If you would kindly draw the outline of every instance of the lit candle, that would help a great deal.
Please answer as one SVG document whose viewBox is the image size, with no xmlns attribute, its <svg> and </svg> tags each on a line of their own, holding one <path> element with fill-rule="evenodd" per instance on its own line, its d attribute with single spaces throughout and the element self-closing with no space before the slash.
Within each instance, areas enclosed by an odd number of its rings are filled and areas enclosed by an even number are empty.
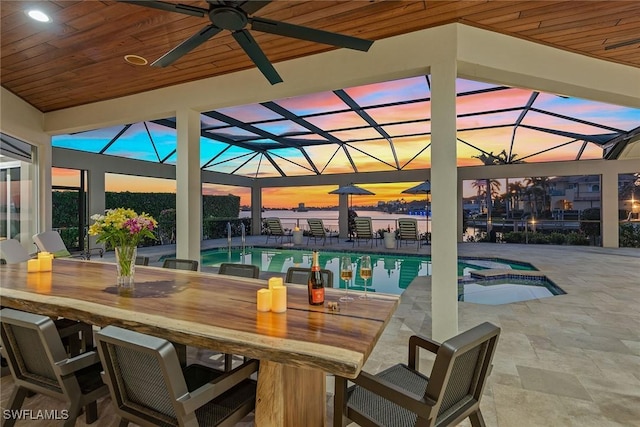
<svg viewBox="0 0 640 427">
<path fill-rule="evenodd" d="M 267 312 L 271 310 L 272 302 L 272 291 L 268 289 L 261 289 L 257 291 L 257 310 L 261 312 Z"/>
<path fill-rule="evenodd" d="M 297 225 L 294 229 L 294 231 L 300 231 L 300 229 Z"/>
<path fill-rule="evenodd" d="M 48 252 L 44 251 L 38 253 L 38 259 L 40 259 L 48 257 L 52 257 L 53 255 Z"/>
<path fill-rule="evenodd" d="M 272 289 L 277 286 L 284 286 L 283 283 L 283 278 L 281 277 L 272 277 L 268 279 L 269 290 L 270 289 Z"/>
<path fill-rule="evenodd" d="M 271 310 L 276 313 L 281 313 L 285 312 L 287 307 L 287 288 L 284 286 L 276 286 L 271 289 L 272 295 L 272 301 Z"/>
<path fill-rule="evenodd" d="M 40 260 L 38 259 L 29 259 L 27 262 L 27 269 L 28 273 L 39 272 L 40 270 Z"/>
<path fill-rule="evenodd" d="M 39 268 L 41 272 L 47 272 L 52 271 L 52 263 L 53 257 L 54 256 L 51 255 L 47 256 L 43 256 L 38 258 L 39 264 L 40 262 Z"/>
</svg>

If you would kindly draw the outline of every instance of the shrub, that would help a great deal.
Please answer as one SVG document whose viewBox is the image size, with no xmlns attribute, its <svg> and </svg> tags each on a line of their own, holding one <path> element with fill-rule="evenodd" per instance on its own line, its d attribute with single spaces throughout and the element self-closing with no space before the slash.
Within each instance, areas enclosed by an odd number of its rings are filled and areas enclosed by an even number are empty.
<svg viewBox="0 0 640 427">
<path fill-rule="evenodd" d="M 522 243 L 525 241 L 525 237 L 523 232 L 507 232 L 502 235 L 502 240 L 507 243 Z"/>
<path fill-rule="evenodd" d="M 550 242 L 549 237 L 545 234 L 535 232 L 537 233 L 533 233 L 529 234 L 528 238 L 528 242 L 534 244 L 549 244 Z"/>
<path fill-rule="evenodd" d="M 548 239 L 551 244 L 561 245 L 565 244 L 566 238 L 564 234 L 556 232 L 552 232 L 552 233 L 548 235 Z"/>
<path fill-rule="evenodd" d="M 624 224 L 620 224 L 619 231 L 619 243 L 620 247 L 629 247 L 640 248 L 640 224 L 636 225 L 629 223 Z"/>
<path fill-rule="evenodd" d="M 572 232 L 568 234 L 567 233 L 566 240 L 567 244 L 570 245 L 588 245 L 591 243 L 590 242 L 589 238 L 585 235 L 581 233 Z"/>
</svg>

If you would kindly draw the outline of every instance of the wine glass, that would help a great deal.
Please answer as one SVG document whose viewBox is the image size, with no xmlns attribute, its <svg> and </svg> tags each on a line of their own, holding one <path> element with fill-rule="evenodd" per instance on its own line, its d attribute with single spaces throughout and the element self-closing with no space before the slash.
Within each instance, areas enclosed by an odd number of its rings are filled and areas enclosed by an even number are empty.
<svg viewBox="0 0 640 427">
<path fill-rule="evenodd" d="M 341 258 L 340 275 L 341 279 L 345 281 L 345 292 L 344 296 L 343 296 L 338 299 L 342 302 L 346 302 L 353 301 L 353 298 L 348 294 L 349 284 L 353 276 L 353 268 L 351 258 L 348 256 L 344 256 Z"/>
<path fill-rule="evenodd" d="M 364 293 L 360 295 L 359 299 L 368 299 L 369 297 L 367 294 L 367 282 L 372 276 L 372 269 L 371 260 L 370 256 L 366 255 L 361 257 L 360 264 L 360 275 L 364 281 Z"/>
</svg>

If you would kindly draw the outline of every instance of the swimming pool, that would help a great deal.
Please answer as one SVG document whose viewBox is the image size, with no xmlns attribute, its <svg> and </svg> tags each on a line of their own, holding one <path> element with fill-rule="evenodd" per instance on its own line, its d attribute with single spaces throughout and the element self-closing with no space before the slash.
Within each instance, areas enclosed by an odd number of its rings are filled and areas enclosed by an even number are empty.
<svg viewBox="0 0 640 427">
<path fill-rule="evenodd" d="M 256 265 L 262 271 L 285 273 L 289 267 L 311 267 L 312 252 L 308 250 L 284 249 L 268 247 L 247 247 L 243 254 L 241 249 L 234 249 L 230 251 L 226 248 L 212 249 L 203 251 L 201 257 L 202 267 L 217 267 L 224 262 L 244 263 Z M 367 291 L 395 294 L 401 294 L 417 276 L 427 276 L 431 274 L 431 260 L 429 256 L 380 253 L 367 253 L 371 258 L 373 269 L 373 279 L 367 283 Z M 531 264 L 500 259 L 476 258 L 460 258 L 458 262 L 458 276 L 469 276 L 472 271 L 493 269 L 508 270 L 531 271 L 537 270 Z M 344 282 L 339 279 L 340 258 L 346 254 L 351 256 L 356 274 L 349 289 L 364 290 L 364 281 L 357 272 L 360 258 L 364 253 L 330 251 L 321 251 L 319 257 L 321 268 L 331 270 L 334 275 L 334 287 L 344 288 Z"/>
</svg>

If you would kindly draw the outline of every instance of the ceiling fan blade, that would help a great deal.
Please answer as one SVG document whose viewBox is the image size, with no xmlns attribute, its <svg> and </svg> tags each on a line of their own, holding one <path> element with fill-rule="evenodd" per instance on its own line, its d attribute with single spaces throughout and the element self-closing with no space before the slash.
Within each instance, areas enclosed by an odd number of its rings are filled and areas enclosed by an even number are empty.
<svg viewBox="0 0 640 427">
<path fill-rule="evenodd" d="M 251 15 L 264 7 L 269 4 L 273 0 L 266 0 L 262 1 L 254 0 L 250 0 L 245 2 L 239 7 L 247 13 L 247 15 Z"/>
<path fill-rule="evenodd" d="M 181 57 L 223 30 L 216 27 L 212 24 L 205 27 L 200 31 L 178 45 L 151 64 L 152 66 L 165 67 L 169 65 Z"/>
<path fill-rule="evenodd" d="M 132 4 L 145 7 L 158 9 L 167 11 L 180 13 L 188 15 L 200 17 L 204 17 L 209 11 L 206 9 L 188 5 L 171 3 L 160 1 L 146 1 L 124 0 L 118 0 L 119 2 Z"/>
<path fill-rule="evenodd" d="M 283 81 L 282 79 L 249 32 L 243 29 L 232 33 L 233 36 L 257 67 L 272 85 Z"/>
<path fill-rule="evenodd" d="M 311 28 L 263 18 L 254 17 L 249 19 L 251 23 L 251 28 L 258 31 L 316 42 L 346 48 L 363 51 L 368 51 L 374 41 L 371 41 L 354 37 Z"/>
</svg>

